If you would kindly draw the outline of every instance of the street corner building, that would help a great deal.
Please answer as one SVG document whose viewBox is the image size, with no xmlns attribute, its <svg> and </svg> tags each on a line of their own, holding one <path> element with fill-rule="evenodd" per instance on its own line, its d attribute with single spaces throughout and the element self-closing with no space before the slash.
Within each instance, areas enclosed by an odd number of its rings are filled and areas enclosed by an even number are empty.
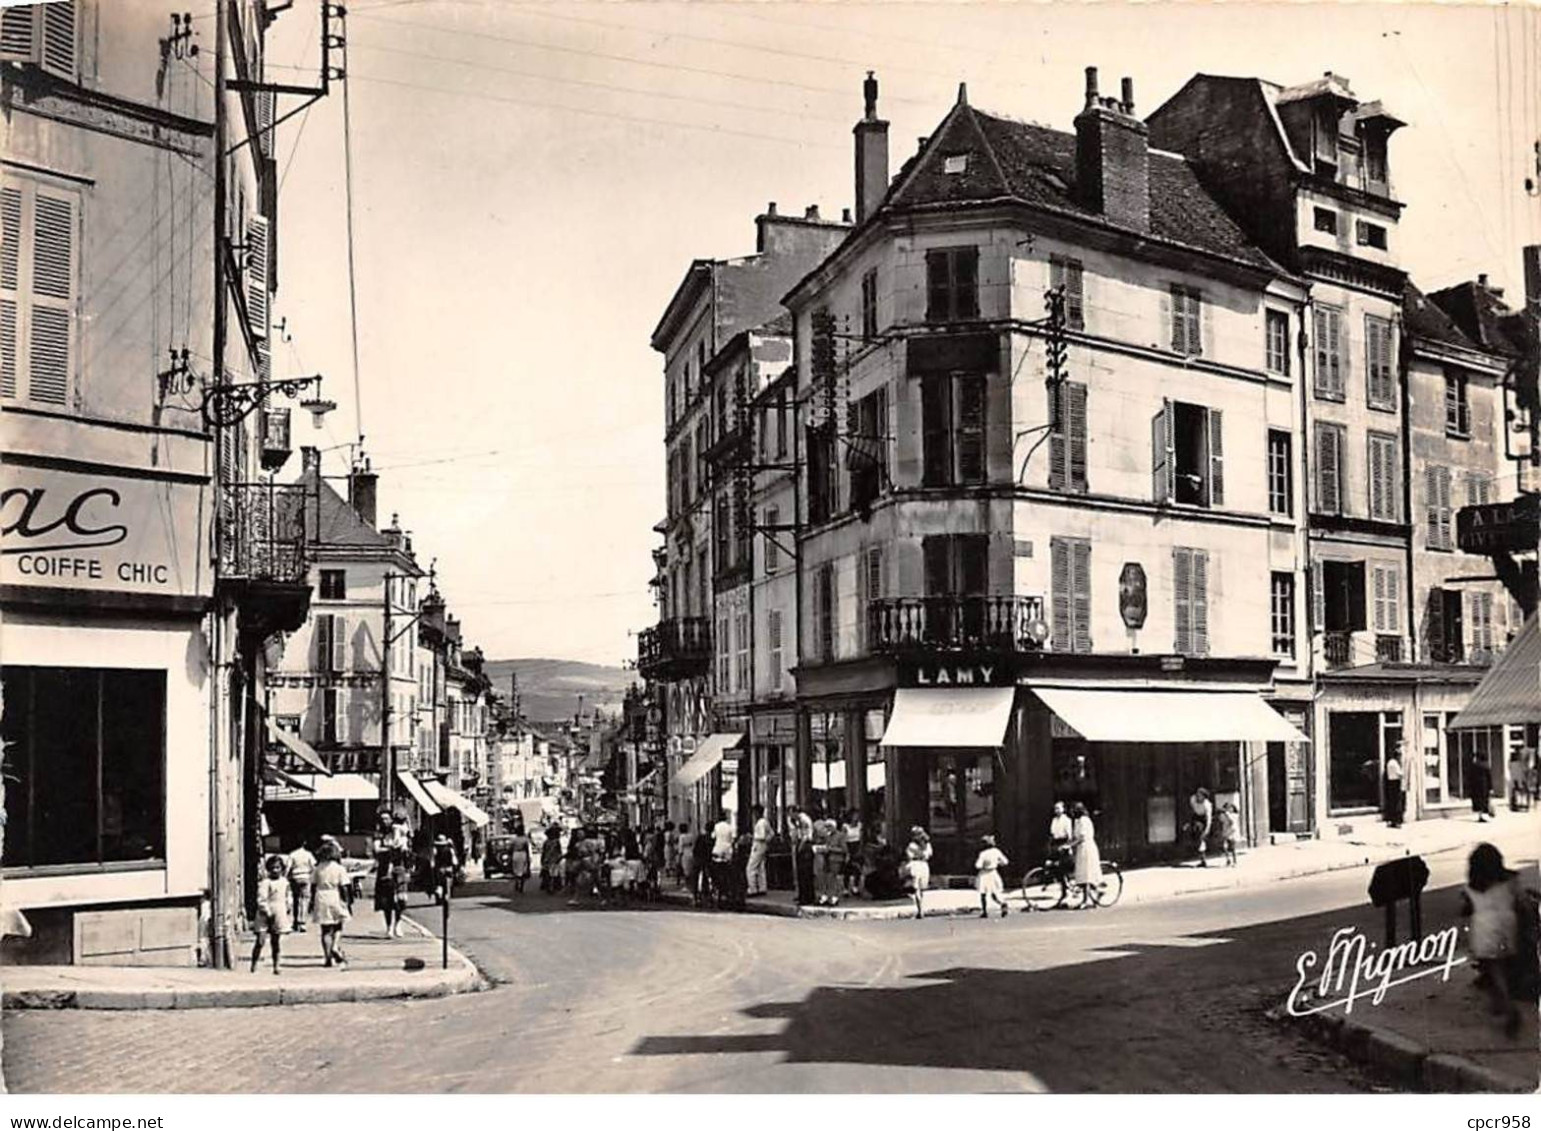
<svg viewBox="0 0 1541 1131">
<path fill-rule="evenodd" d="M 1088 67 L 1082 113 L 1063 131 L 975 108 L 966 92 L 893 176 L 874 75 L 854 132 L 855 217 L 761 215 L 755 256 L 693 263 L 651 340 L 663 356 L 668 492 L 654 563 L 659 622 L 640 637 L 650 755 L 670 771 L 653 799 L 677 820 L 764 807 L 779 826 L 791 805 L 854 810 L 895 844 L 917 823 L 931 832 L 939 874 L 969 874 L 981 835 L 992 832 L 1020 863 L 1042 850 L 1054 801 L 1086 803 L 1104 852 L 1124 861 L 1164 860 L 1191 851 L 1189 798 L 1199 787 L 1238 810 L 1242 843 L 1334 833 L 1385 809 L 1387 759 L 1400 754 L 1410 818 L 1439 817 L 1466 803 L 1475 772 L 1502 794 L 1510 761 L 1534 758 L 1541 699 L 1535 680 L 1492 712 L 1459 716 L 1535 607 L 1534 314 L 1511 310 L 1485 279 L 1425 295 L 1401 270 L 1390 141 L 1403 122 L 1332 73 L 1295 86 L 1199 74 L 1143 119 L 1129 78 L 1110 96 Z M 1509 494 L 1517 465 L 1520 491 L 1503 538 L 1466 537 Z M 1527 278 L 1541 295 L 1537 248 L 1525 248 Z"/>
</svg>

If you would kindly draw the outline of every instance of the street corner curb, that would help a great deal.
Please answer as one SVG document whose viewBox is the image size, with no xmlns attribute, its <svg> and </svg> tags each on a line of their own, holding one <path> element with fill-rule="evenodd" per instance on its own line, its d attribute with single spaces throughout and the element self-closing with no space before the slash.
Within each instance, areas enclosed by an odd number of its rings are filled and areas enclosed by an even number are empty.
<svg viewBox="0 0 1541 1131">
<path fill-rule="evenodd" d="M 326 1004 L 344 1002 L 352 1002 L 357 1000 L 357 987 L 353 985 L 333 986 L 300 986 L 280 986 L 280 998 L 277 1004 L 286 1005 L 311 1004 Z"/>
<path fill-rule="evenodd" d="M 1423 1062 L 1423 1086 L 1426 1091 L 1444 1093 L 1480 1093 L 1525 1094 L 1535 1092 L 1536 1084 L 1487 1067 L 1452 1054 L 1430 1054 Z"/>
<path fill-rule="evenodd" d="M 1371 1066 L 1415 1086 L 1422 1084 L 1424 1063 L 1430 1051 L 1422 1044 L 1397 1032 L 1371 1027 L 1366 1048 L 1366 1058 Z"/>
<path fill-rule="evenodd" d="M 1374 1027 L 1354 1018 L 1344 1018 L 1340 1028 L 1337 1047 L 1352 1059 L 1362 1062 L 1368 1062 L 1371 1039 L 1378 1032 Z"/>
<path fill-rule="evenodd" d="M 240 1008 L 281 1004 L 281 988 L 277 986 L 259 988 L 255 987 L 179 990 L 175 991 L 173 1009 L 226 1008 Z"/>
<path fill-rule="evenodd" d="M 0 1008 L 11 1010 L 56 1010 L 77 1008 L 77 990 L 18 990 L 5 992 L 0 1000 Z"/>
</svg>

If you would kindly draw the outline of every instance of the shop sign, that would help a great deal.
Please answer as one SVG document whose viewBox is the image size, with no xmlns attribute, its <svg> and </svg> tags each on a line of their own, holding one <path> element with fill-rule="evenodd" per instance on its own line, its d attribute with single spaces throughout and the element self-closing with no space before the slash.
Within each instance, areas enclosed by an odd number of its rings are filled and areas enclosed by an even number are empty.
<svg viewBox="0 0 1541 1131">
<path fill-rule="evenodd" d="M 1458 548 L 1463 552 L 1481 554 L 1535 550 L 1541 530 L 1541 494 L 1524 494 L 1511 501 L 1467 506 L 1459 509 L 1456 516 Z"/>
<path fill-rule="evenodd" d="M 990 687 L 1011 686 L 1014 682 L 1014 673 L 1001 664 L 992 662 L 975 664 L 918 664 L 908 671 L 900 674 L 909 678 L 900 680 L 905 686 L 926 687 L 938 687 L 971 686 Z"/>
<path fill-rule="evenodd" d="M 1144 626 L 1147 614 L 1147 581 L 1145 572 L 1139 563 L 1130 562 L 1123 565 L 1119 580 L 1119 610 L 1126 628 L 1136 631 Z"/>
<path fill-rule="evenodd" d="M 6 464 L 0 467 L 0 583 L 9 585 L 143 593 L 171 596 L 207 596 L 211 579 L 202 554 L 211 495 L 207 485 Z"/>
</svg>

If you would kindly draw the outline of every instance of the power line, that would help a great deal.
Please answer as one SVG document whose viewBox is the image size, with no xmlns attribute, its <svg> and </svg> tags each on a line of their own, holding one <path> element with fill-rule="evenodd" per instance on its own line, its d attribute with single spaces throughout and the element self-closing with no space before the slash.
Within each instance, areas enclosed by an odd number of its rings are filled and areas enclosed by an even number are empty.
<svg viewBox="0 0 1541 1131">
<path fill-rule="evenodd" d="M 350 308 L 353 380 L 355 405 L 355 427 L 361 449 L 364 439 L 359 367 L 358 322 L 355 258 L 353 184 L 353 168 L 351 138 L 351 123 L 349 94 L 351 82 L 344 78 L 342 95 L 344 134 L 345 180 L 348 279 Z M 342 69 L 344 76 L 348 76 L 348 53 L 345 22 L 342 40 Z"/>
</svg>

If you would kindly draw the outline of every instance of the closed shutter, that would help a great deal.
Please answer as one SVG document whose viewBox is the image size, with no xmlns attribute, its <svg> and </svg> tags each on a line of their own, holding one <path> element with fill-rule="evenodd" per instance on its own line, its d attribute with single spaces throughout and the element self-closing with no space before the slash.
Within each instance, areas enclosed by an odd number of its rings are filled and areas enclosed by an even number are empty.
<svg viewBox="0 0 1541 1131">
<path fill-rule="evenodd" d="M 865 572 L 867 595 L 869 600 L 881 599 L 885 595 L 883 581 L 883 551 L 881 547 L 870 547 L 866 553 Z"/>
<path fill-rule="evenodd" d="M 1209 569 L 1207 551 L 1197 550 L 1192 552 L 1191 633 L 1191 644 L 1194 654 L 1207 656 L 1209 649 L 1209 638 L 1207 614 Z"/>
<path fill-rule="evenodd" d="M 38 62 L 44 71 L 71 82 L 77 80 L 77 5 L 74 0 L 54 0 L 42 6 L 42 35 Z"/>
<path fill-rule="evenodd" d="M 1217 409 L 1209 409 L 1208 414 L 1208 431 L 1210 468 L 1209 485 L 1211 506 L 1222 506 L 1224 502 L 1223 446 L 1222 435 L 1222 411 Z"/>
<path fill-rule="evenodd" d="M 1192 647 L 1193 567 L 1191 550 L 1176 547 L 1173 552 L 1174 580 L 1174 652 L 1187 655 Z"/>
<path fill-rule="evenodd" d="M 73 199 L 40 191 L 34 196 L 33 251 L 28 357 L 28 397 L 35 402 L 60 406 L 67 405 L 72 364 L 74 285 L 76 267 L 75 204 Z"/>
<path fill-rule="evenodd" d="M 776 528 L 779 524 L 779 507 L 768 507 L 764 512 L 764 523 L 766 527 L 764 543 L 764 569 L 766 574 L 774 573 L 779 567 L 779 546 L 777 539 L 780 533 Z"/>
<path fill-rule="evenodd" d="M 1065 290 L 1065 319 L 1068 327 L 1075 329 L 1083 329 L 1084 322 L 1083 265 L 1077 261 L 1068 261 L 1065 266 L 1064 278 Z"/>
<path fill-rule="evenodd" d="M 1385 631 L 1400 636 L 1402 632 L 1402 625 L 1400 611 L 1400 573 L 1394 566 L 1386 570 L 1385 590 L 1386 610 Z"/>
<path fill-rule="evenodd" d="M 269 259 L 268 220 L 261 216 L 254 216 L 246 222 L 246 287 L 247 309 L 251 332 L 258 338 L 268 337 Z"/>
<path fill-rule="evenodd" d="M 332 647 L 329 670 L 335 673 L 344 672 L 347 668 L 347 618 L 337 615 L 332 615 Z"/>
<path fill-rule="evenodd" d="M 1064 384 L 1056 385 L 1050 384 L 1048 388 L 1050 429 L 1049 440 L 1049 489 L 1054 490 L 1064 490 L 1068 482 L 1068 395 Z"/>
<path fill-rule="evenodd" d="M 1085 491 L 1088 485 L 1087 470 L 1087 385 L 1080 383 L 1069 383 L 1065 387 L 1067 393 L 1068 429 L 1066 440 L 1068 448 L 1068 485 L 1072 490 Z"/>
<path fill-rule="evenodd" d="M 923 484 L 928 486 L 945 485 L 951 482 L 951 437 L 950 404 L 951 398 L 950 381 L 946 378 L 930 377 L 922 382 L 922 438 Z"/>
<path fill-rule="evenodd" d="M 1426 544 L 1428 548 L 1441 548 L 1441 522 L 1439 481 L 1441 468 L 1431 465 L 1425 467 L 1425 500 L 1427 533 Z"/>
<path fill-rule="evenodd" d="M 273 149 L 274 98 L 272 90 L 257 90 L 254 95 L 258 131 L 257 144 L 263 157 L 271 156 Z"/>
<path fill-rule="evenodd" d="M 1053 649 L 1058 652 L 1068 652 L 1072 650 L 1072 631 L 1071 612 L 1073 601 L 1073 557 L 1071 544 L 1062 539 L 1051 539 L 1051 629 Z"/>
<path fill-rule="evenodd" d="M 985 447 L 986 380 L 979 376 L 968 376 L 957 379 L 958 407 L 958 481 L 964 483 L 982 483 L 986 478 Z"/>
<path fill-rule="evenodd" d="M 1386 591 L 1387 571 L 1381 567 L 1375 567 L 1372 572 L 1372 576 L 1374 615 L 1374 627 L 1377 632 L 1387 632 L 1387 595 Z"/>
<path fill-rule="evenodd" d="M 1316 561 L 1311 564 L 1310 582 L 1311 586 L 1311 626 L 1313 633 L 1324 631 L 1325 625 L 1325 602 L 1324 571 L 1322 562 Z"/>
<path fill-rule="evenodd" d="M 1338 431 L 1332 426 L 1317 424 L 1317 510 L 1323 513 L 1338 514 L 1342 510 L 1341 489 L 1341 454 Z"/>
<path fill-rule="evenodd" d="M 313 665 L 318 672 L 325 672 L 330 670 L 331 659 L 333 655 L 332 634 L 333 617 L 329 614 L 319 614 L 315 620 L 315 631 Z"/>
<path fill-rule="evenodd" d="M 770 672 L 772 687 L 778 690 L 781 682 L 783 658 L 782 639 L 782 614 L 780 610 L 773 609 L 768 611 L 768 638 L 770 662 Z"/>
<path fill-rule="evenodd" d="M 0 190 L 0 397 L 15 398 L 19 390 L 19 365 L 18 338 L 20 330 L 20 274 L 22 193 L 18 187 L 9 185 Z M 6 10 L 4 14 L 8 20 L 12 10 Z"/>
<path fill-rule="evenodd" d="M 1444 613 L 1445 603 L 1445 593 L 1440 587 L 1430 588 L 1427 600 L 1427 610 L 1428 618 L 1427 635 L 1428 660 L 1435 662 L 1443 662 L 1447 657 L 1446 625 Z"/>
<path fill-rule="evenodd" d="M 984 535 L 961 535 L 954 540 L 957 556 L 955 575 L 957 593 L 970 596 L 985 595 L 988 591 L 988 537 Z"/>
<path fill-rule="evenodd" d="M 38 5 L 18 5 L 0 10 L 0 60 L 25 63 L 34 62 L 36 57 Z"/>
<path fill-rule="evenodd" d="M 1152 418 L 1153 498 L 1157 503 L 1170 501 L 1174 494 L 1175 478 L 1174 425 L 1171 400 L 1163 398 L 1163 409 Z"/>
<path fill-rule="evenodd" d="M 1072 581 L 1073 589 L 1073 606 L 1072 610 L 1074 651 L 1085 654 L 1092 652 L 1092 641 L 1090 631 L 1091 609 L 1090 542 L 1079 540 L 1073 543 Z"/>
</svg>

